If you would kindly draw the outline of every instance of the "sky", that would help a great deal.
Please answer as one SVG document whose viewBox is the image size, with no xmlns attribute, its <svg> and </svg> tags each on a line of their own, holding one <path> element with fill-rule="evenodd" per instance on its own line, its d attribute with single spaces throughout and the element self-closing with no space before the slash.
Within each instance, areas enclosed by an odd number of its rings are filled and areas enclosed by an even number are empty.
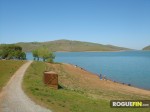
<svg viewBox="0 0 150 112">
<path fill-rule="evenodd" d="M 21 42 L 40 42 L 57 40 L 62 39 L 75 40 L 91 42 L 103 44 L 108 44 L 136 49 L 141 49 L 146 46 L 150 44 L 150 0 L 0 0 L 0 44 L 14 43 Z"/>
</svg>

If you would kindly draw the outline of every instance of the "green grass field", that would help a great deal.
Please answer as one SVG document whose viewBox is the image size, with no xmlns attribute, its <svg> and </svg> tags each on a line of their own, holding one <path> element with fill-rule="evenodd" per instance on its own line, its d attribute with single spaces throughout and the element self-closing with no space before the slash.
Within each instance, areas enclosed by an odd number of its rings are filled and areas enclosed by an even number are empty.
<svg viewBox="0 0 150 112">
<path fill-rule="evenodd" d="M 23 87 L 28 96 L 32 99 L 39 104 L 44 106 L 54 111 L 55 112 L 149 112 L 149 109 L 143 108 L 145 109 L 139 108 L 110 108 L 110 105 L 108 100 L 102 99 L 94 99 L 90 97 L 88 97 L 85 93 L 81 91 L 77 91 L 71 90 L 65 87 L 63 87 L 57 90 L 52 89 L 48 87 L 43 84 L 43 72 L 47 66 L 45 63 L 41 62 L 33 62 L 26 72 L 26 73 L 24 78 Z M 49 70 L 51 69 L 53 68 L 49 68 Z M 120 96 L 121 98 L 121 93 Z"/>
<path fill-rule="evenodd" d="M 10 60 L 0 60 L 0 92 L 2 88 L 2 87 L 6 85 L 6 84 L 9 80 L 11 77 L 20 66 L 24 63 L 26 62 L 24 61 Z"/>
</svg>

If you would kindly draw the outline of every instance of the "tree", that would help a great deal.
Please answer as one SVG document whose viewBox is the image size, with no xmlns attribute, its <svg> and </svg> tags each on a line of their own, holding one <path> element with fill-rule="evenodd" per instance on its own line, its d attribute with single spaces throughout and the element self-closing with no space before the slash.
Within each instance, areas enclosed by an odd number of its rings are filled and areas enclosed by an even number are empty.
<svg viewBox="0 0 150 112">
<path fill-rule="evenodd" d="M 39 61 L 38 50 L 34 50 L 33 49 L 32 54 L 34 58 L 35 61 L 36 59 L 37 57 L 37 61 L 38 59 Z"/>
<path fill-rule="evenodd" d="M 42 47 L 40 48 L 32 51 L 32 53 L 35 61 L 36 59 L 39 60 L 39 58 L 42 58 L 44 63 L 46 61 L 52 63 L 54 58 L 55 58 L 55 55 L 51 52 L 50 52 L 48 48 L 44 47 Z"/>
<path fill-rule="evenodd" d="M 21 58 L 22 60 L 26 60 L 26 56 L 25 52 L 22 52 L 21 54 Z"/>
<path fill-rule="evenodd" d="M 48 57 L 47 62 L 52 63 L 53 63 L 54 58 L 55 60 L 55 56 L 51 51 L 49 54 L 49 59 Z"/>
<path fill-rule="evenodd" d="M 48 48 L 42 47 L 38 49 L 38 51 L 39 57 L 43 59 L 43 61 L 47 61 L 45 60 L 48 59 L 49 57 L 49 52 Z"/>
<path fill-rule="evenodd" d="M 14 56 L 16 59 L 25 60 L 26 58 L 26 54 L 24 52 L 16 51 L 14 55 Z"/>
<path fill-rule="evenodd" d="M 4 59 L 24 59 L 22 60 L 26 59 L 26 55 L 23 51 L 22 53 L 22 48 L 19 46 L 12 44 L 8 45 L 3 45 L 1 48 L 1 58 Z"/>
<path fill-rule="evenodd" d="M 2 50 L 0 50 L 0 60 L 2 56 Z"/>
</svg>

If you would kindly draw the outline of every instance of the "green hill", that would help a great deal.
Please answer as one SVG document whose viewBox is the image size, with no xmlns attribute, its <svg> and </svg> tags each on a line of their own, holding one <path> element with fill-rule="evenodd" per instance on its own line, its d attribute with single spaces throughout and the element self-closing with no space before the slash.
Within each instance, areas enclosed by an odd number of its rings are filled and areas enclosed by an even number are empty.
<svg viewBox="0 0 150 112">
<path fill-rule="evenodd" d="M 52 51 L 65 51 L 63 52 L 67 51 L 66 52 L 68 51 L 73 52 L 77 51 L 75 52 L 86 51 L 116 51 L 127 50 L 131 50 L 127 48 L 120 47 L 109 45 L 104 45 L 95 43 L 85 42 L 78 41 L 66 40 L 54 40 L 56 41 L 40 42 L 32 42 L 26 43 L 22 42 L 20 43 L 16 43 L 16 44 L 21 46 L 23 49 L 23 51 L 28 52 L 43 46 L 47 47 Z"/>
<path fill-rule="evenodd" d="M 148 46 L 143 48 L 143 50 L 150 50 L 150 45 Z"/>
</svg>

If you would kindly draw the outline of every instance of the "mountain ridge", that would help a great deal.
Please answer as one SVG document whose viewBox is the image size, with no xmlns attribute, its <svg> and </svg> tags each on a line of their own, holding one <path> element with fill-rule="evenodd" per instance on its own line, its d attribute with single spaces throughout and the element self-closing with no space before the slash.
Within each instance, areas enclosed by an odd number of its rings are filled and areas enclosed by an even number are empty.
<svg viewBox="0 0 150 112">
<path fill-rule="evenodd" d="M 141 50 L 150 50 L 150 45 L 145 47 Z"/>
<path fill-rule="evenodd" d="M 31 52 L 33 50 L 37 49 L 41 47 L 46 47 L 50 50 L 54 52 L 60 51 L 67 52 L 75 52 L 92 51 L 119 51 L 130 50 L 132 49 L 121 47 L 120 47 L 112 45 L 105 45 L 97 43 L 88 42 L 82 41 L 72 40 L 60 39 L 62 40 L 57 40 L 42 42 L 20 42 L 15 44 L 18 45 L 22 47 L 24 52 Z"/>
</svg>

